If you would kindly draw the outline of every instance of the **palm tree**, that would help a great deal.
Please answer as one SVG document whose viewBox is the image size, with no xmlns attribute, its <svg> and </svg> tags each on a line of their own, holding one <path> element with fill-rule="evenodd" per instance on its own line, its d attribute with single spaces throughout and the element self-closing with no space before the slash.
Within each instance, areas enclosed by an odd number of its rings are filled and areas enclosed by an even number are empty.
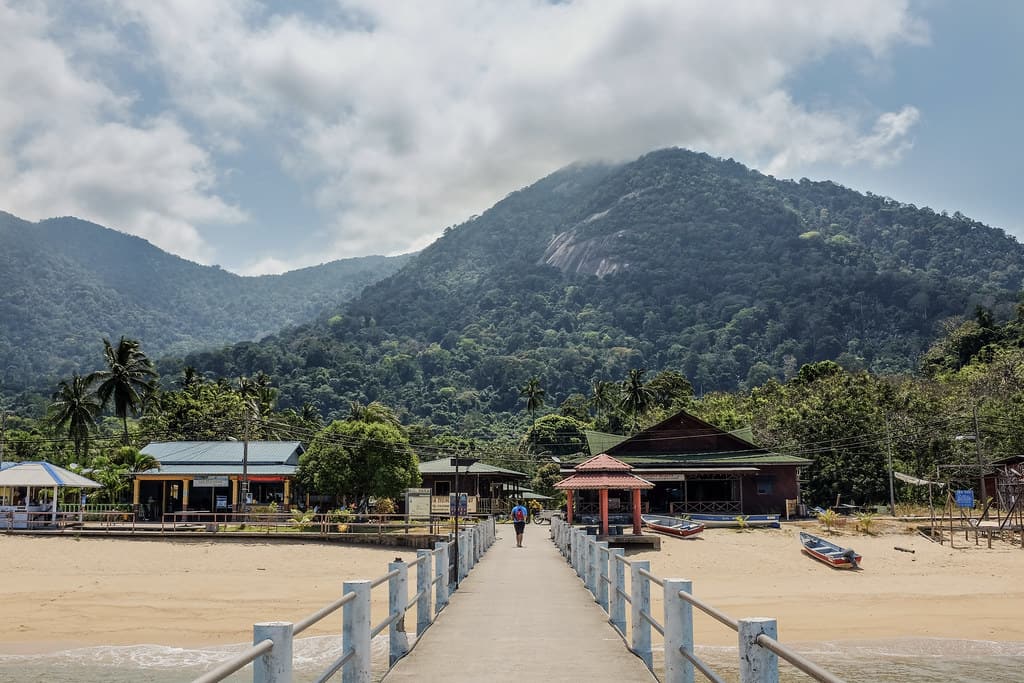
<svg viewBox="0 0 1024 683">
<path fill-rule="evenodd" d="M 592 384 L 592 395 L 590 401 L 594 408 L 598 416 L 605 414 L 613 410 L 616 406 L 619 394 L 620 393 L 618 388 L 613 382 L 596 380 Z"/>
<path fill-rule="evenodd" d="M 141 350 L 138 342 L 122 336 L 116 348 L 107 339 L 103 339 L 104 353 L 107 369 L 91 373 L 87 379 L 89 383 L 100 382 L 95 392 L 104 408 L 112 398 L 115 414 L 122 419 L 124 430 L 124 444 L 128 446 L 129 440 L 127 417 L 129 412 L 136 416 L 143 403 L 143 399 L 151 389 L 150 380 L 158 376 L 151 361 Z"/>
<path fill-rule="evenodd" d="M 629 375 L 622 385 L 623 392 L 620 405 L 624 411 L 632 415 L 634 432 L 639 431 L 640 417 L 650 409 L 655 400 L 655 393 L 643 382 L 643 376 L 647 369 L 634 369 L 629 370 Z"/>
<path fill-rule="evenodd" d="M 161 463 L 154 457 L 129 446 L 124 446 L 114 450 L 109 459 L 113 463 L 117 466 L 124 467 L 131 473 L 135 473 L 144 472 L 149 470 L 160 469 Z"/>
<path fill-rule="evenodd" d="M 96 417 L 101 410 L 101 406 L 95 395 L 89 390 L 89 380 L 74 373 L 70 381 L 62 380 L 53 396 L 52 412 L 49 419 L 54 426 L 59 429 L 67 428 L 68 436 L 74 441 L 76 458 L 81 464 L 87 454 L 91 432 L 96 424 Z"/>
<path fill-rule="evenodd" d="M 538 410 L 544 406 L 545 402 L 545 391 L 540 385 L 540 379 L 535 376 L 530 378 L 524 386 L 520 388 L 519 395 L 527 399 L 527 409 L 530 414 L 531 418 L 532 427 L 535 427 L 536 419 L 535 415 Z M 534 447 L 532 450 L 536 451 L 536 435 L 534 432 Z"/>
</svg>

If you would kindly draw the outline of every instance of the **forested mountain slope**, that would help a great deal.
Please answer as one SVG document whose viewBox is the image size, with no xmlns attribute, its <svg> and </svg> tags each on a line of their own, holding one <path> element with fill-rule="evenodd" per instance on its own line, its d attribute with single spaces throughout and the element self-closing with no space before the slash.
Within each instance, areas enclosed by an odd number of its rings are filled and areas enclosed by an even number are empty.
<svg viewBox="0 0 1024 683">
<path fill-rule="evenodd" d="M 145 240 L 73 218 L 60 218 L 31 223 L 0 212 L 0 383 L 5 392 L 32 387 L 52 390 L 57 378 L 97 369 L 102 362 L 102 337 L 116 341 L 122 335 L 140 340 L 148 355 L 182 354 L 202 348 L 258 338 L 283 327 L 311 320 L 326 307 L 334 307 L 358 293 L 363 287 L 397 270 L 409 257 L 371 257 L 347 259 L 276 276 L 240 277 L 216 267 L 202 266 L 166 253 Z"/>
<path fill-rule="evenodd" d="M 355 401 L 382 400 L 425 420 L 473 431 L 499 414 L 522 411 L 518 389 L 530 376 L 540 377 L 550 406 L 575 392 L 588 394 L 592 380 L 622 380 L 630 368 L 673 369 L 689 377 L 697 392 L 757 385 L 771 377 L 787 377 L 804 363 L 825 359 L 882 373 L 911 370 L 939 332 L 938 322 L 952 316 L 971 316 L 979 303 L 1001 313 L 1015 299 L 1024 273 L 1024 248 L 1003 232 L 956 214 L 950 216 L 824 182 L 780 181 L 733 162 L 673 148 L 652 153 L 625 165 L 571 166 L 509 196 L 482 215 L 448 231 L 398 273 L 370 287 L 334 315 L 253 344 L 189 356 L 188 363 L 224 377 L 264 370 L 278 381 L 285 406 L 311 401 L 327 414 Z"/>
</svg>

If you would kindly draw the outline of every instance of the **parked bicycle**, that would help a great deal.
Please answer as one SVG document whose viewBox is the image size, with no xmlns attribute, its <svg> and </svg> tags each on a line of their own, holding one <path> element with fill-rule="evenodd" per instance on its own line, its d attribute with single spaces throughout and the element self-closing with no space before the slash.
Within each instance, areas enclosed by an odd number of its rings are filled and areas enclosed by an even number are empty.
<svg viewBox="0 0 1024 683">
<path fill-rule="evenodd" d="M 542 509 L 533 514 L 533 522 L 536 524 L 541 524 L 545 523 L 550 524 L 553 517 L 556 517 L 564 519 L 564 514 L 559 510 L 546 510 Z"/>
</svg>

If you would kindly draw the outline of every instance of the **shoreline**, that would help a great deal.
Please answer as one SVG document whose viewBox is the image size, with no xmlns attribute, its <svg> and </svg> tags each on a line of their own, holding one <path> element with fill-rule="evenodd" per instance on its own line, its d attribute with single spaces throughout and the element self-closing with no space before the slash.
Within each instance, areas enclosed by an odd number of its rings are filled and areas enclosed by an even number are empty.
<svg viewBox="0 0 1024 683">
<path fill-rule="evenodd" d="M 0 640 L 0 656 L 31 656 L 94 648 L 220 648 L 252 642 L 252 623 L 275 620 L 298 621 L 339 597 L 344 580 L 378 578 L 395 558 L 416 559 L 410 549 L 324 544 L 249 541 L 226 543 L 215 540 L 183 544 L 144 539 L 0 536 L 4 580 L 0 585 L 0 602 L 7 626 Z M 1014 578 L 1024 574 L 1024 551 L 1018 546 L 948 548 L 913 534 L 885 531 L 877 535 L 825 534 L 815 522 L 774 529 L 713 529 L 686 540 L 664 537 L 661 551 L 628 552 L 629 559 L 650 560 L 652 573 L 662 578 L 681 577 L 693 580 L 695 596 L 732 617 L 767 616 L 778 619 L 780 640 L 796 647 L 856 649 L 858 643 L 925 644 L 939 642 L 1024 657 L 1024 623 L 1017 623 L 1024 606 L 1024 590 Z M 801 554 L 795 534 L 802 527 L 856 550 L 865 557 L 861 571 L 836 570 Z M 698 647 L 735 647 L 735 633 L 695 609 L 694 634 Z M 339 634 L 340 618 L 329 617 L 301 637 Z M 380 621 L 387 613 L 387 590 L 373 590 L 373 621 Z M 548 543 L 547 527 L 533 527 L 534 542 Z M 655 614 L 661 609 L 660 599 L 654 597 Z"/>
</svg>

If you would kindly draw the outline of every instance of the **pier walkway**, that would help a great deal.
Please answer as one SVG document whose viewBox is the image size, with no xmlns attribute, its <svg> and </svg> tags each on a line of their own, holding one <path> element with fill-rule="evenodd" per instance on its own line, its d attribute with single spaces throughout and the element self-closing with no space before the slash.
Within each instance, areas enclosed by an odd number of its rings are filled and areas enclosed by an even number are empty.
<svg viewBox="0 0 1024 683">
<path fill-rule="evenodd" d="M 522 549 L 516 547 L 512 525 L 499 525 L 497 540 L 451 598 L 450 603 L 424 635 L 421 642 L 384 677 L 385 683 L 444 680 L 448 682 L 471 681 L 655 681 L 643 662 L 628 650 L 619 634 L 608 623 L 608 618 L 550 540 L 548 528 L 528 524 Z"/>
</svg>

